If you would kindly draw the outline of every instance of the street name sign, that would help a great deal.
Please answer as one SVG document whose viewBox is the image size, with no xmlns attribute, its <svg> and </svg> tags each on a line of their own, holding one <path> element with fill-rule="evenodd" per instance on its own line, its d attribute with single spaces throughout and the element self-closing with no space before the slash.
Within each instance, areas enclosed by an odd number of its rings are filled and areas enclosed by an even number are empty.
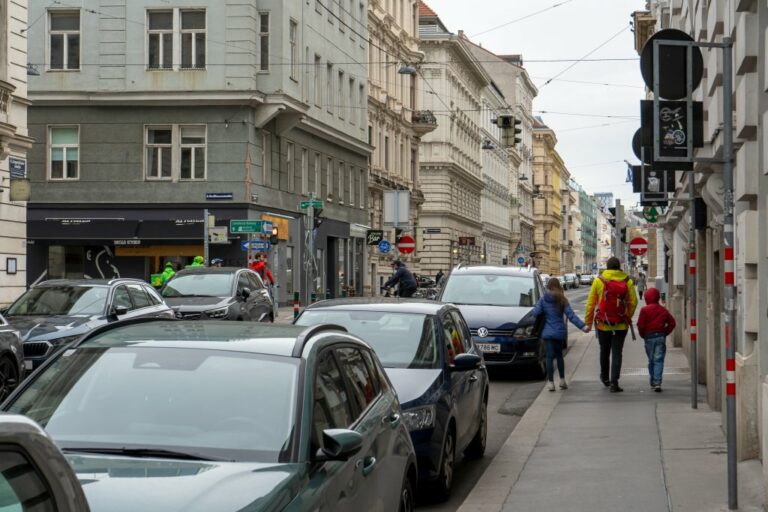
<svg viewBox="0 0 768 512">
<path fill-rule="evenodd" d="M 306 209 L 310 207 L 321 208 L 323 208 L 324 204 L 321 200 L 313 199 L 314 200 L 301 201 L 300 204 L 300 209 Z"/>
</svg>

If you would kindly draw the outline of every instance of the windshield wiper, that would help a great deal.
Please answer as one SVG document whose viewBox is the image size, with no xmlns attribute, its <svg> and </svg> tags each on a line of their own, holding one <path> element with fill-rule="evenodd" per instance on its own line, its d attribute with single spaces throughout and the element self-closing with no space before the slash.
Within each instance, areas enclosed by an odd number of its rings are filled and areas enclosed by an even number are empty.
<svg viewBox="0 0 768 512">
<path fill-rule="evenodd" d="M 130 448 L 126 447 L 116 448 L 94 447 L 74 447 L 62 449 L 65 452 L 86 453 L 116 455 L 123 455 L 131 457 L 146 458 L 158 458 L 224 462 L 234 462 L 233 460 L 200 455 L 196 453 L 156 448 Z"/>
</svg>

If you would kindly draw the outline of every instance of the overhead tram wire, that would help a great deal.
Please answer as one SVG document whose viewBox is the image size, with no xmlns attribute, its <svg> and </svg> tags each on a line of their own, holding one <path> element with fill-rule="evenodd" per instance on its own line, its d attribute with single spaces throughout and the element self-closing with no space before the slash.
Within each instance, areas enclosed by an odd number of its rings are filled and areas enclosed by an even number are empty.
<svg viewBox="0 0 768 512">
<path fill-rule="evenodd" d="M 571 2 L 574 0 L 565 0 L 565 1 L 554 4 L 548 7 L 521 17 L 491 28 L 474 34 L 469 37 L 473 37 L 473 38 L 510 25 L 527 19 L 556 8 Z"/>
</svg>

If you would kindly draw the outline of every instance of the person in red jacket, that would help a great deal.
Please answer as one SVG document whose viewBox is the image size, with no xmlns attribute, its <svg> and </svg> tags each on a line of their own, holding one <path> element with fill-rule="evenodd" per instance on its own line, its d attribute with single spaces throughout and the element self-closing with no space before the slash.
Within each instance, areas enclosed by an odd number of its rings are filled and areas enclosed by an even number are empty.
<svg viewBox="0 0 768 512">
<path fill-rule="evenodd" d="M 250 264 L 250 268 L 259 274 L 265 284 L 270 284 L 274 285 L 275 281 L 271 272 L 267 266 L 267 259 L 266 254 L 262 253 L 257 256 L 257 258 Z"/>
<path fill-rule="evenodd" d="M 638 320 L 637 325 L 640 336 L 644 338 L 646 352 L 648 359 L 648 367 L 650 378 L 650 384 L 655 392 L 661 392 L 661 387 L 666 347 L 665 343 L 666 337 L 674 331 L 676 324 L 674 317 L 665 307 L 659 304 L 660 292 L 655 288 L 649 288 L 644 295 L 646 305 L 641 309 Z"/>
</svg>

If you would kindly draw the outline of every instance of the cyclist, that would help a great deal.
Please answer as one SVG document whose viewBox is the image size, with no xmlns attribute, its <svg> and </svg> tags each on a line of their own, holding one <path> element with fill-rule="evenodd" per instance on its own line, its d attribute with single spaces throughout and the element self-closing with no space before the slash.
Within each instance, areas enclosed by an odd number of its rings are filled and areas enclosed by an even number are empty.
<svg viewBox="0 0 768 512">
<path fill-rule="evenodd" d="M 417 283 L 415 277 L 407 268 L 403 262 L 399 260 L 392 261 L 392 266 L 395 271 L 394 275 L 384 284 L 383 289 L 385 290 L 392 287 L 397 284 L 398 286 L 397 296 L 407 298 L 405 297 L 410 297 L 417 291 Z"/>
</svg>

